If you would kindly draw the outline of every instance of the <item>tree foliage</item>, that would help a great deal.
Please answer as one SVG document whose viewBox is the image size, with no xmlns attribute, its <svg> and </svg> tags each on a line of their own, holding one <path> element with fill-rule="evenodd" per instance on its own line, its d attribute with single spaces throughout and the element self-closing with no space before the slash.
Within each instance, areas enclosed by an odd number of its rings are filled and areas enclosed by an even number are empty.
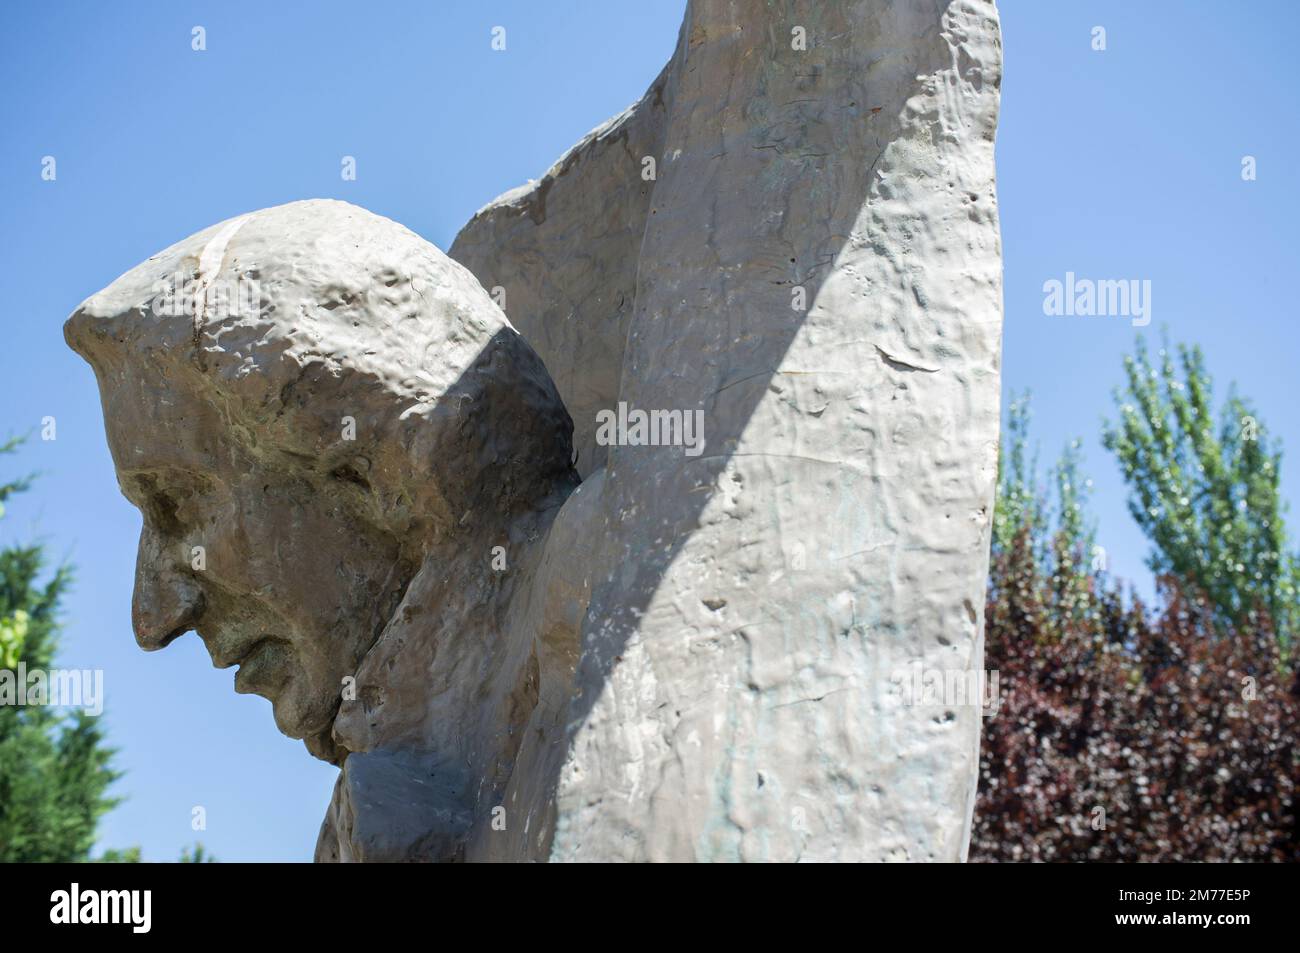
<svg viewBox="0 0 1300 953">
<path fill-rule="evenodd" d="M 1071 619 L 1053 616 L 1052 587 L 1030 559 L 1029 534 L 1024 532 L 994 560 L 993 574 L 1003 582 L 986 604 L 986 664 L 999 672 L 1002 705 L 983 725 L 979 788 L 970 852 L 973 861 L 1300 861 L 1300 843 L 1295 800 L 1300 777 L 1300 690 L 1265 616 L 1251 627 L 1220 637 L 1209 601 L 1189 597 L 1173 579 L 1162 584 L 1163 609 L 1152 616 L 1137 599 L 1105 586 L 1097 574 L 1083 594 L 1084 610 Z"/>
<path fill-rule="evenodd" d="M 186 848 L 182 848 L 179 863 L 213 863 L 217 862 L 215 857 L 209 852 L 205 848 L 201 842 L 196 842 L 193 849 Z"/>
<path fill-rule="evenodd" d="M 1294 604 L 1257 598 L 1234 602 L 1200 589 L 1202 580 L 1223 579 L 1198 562 L 1187 563 L 1177 535 L 1161 537 L 1152 563 L 1161 570 L 1156 609 L 1109 580 L 1102 560 L 1090 559 L 1093 537 L 1077 443 L 1069 447 L 1052 473 L 1052 492 L 1041 486 L 1027 449 L 1028 409 L 1025 399 L 1012 402 L 1003 442 L 985 618 L 986 666 L 998 671 L 1002 704 L 984 723 L 978 795 L 969 857 L 976 861 L 1141 861 L 1300 860 L 1300 830 L 1295 801 L 1300 775 L 1300 686 L 1277 637 L 1269 605 L 1293 612 Z M 1271 460 L 1274 488 L 1280 455 L 1266 447 L 1225 449 L 1221 439 L 1207 457 L 1262 453 L 1204 481 L 1209 498 L 1268 500 L 1267 494 L 1213 482 L 1245 479 Z M 1132 480 L 1162 459 L 1146 450 L 1120 451 L 1121 459 L 1135 460 Z M 1169 528 L 1182 519 L 1188 540 L 1196 526 L 1185 513 L 1168 519 L 1160 512 L 1144 529 Z M 1166 490 L 1194 484 L 1186 465 L 1165 483 Z M 1241 552 L 1260 541 L 1241 528 L 1230 551 Z M 1134 448 L 1143 446 L 1136 423 L 1127 438 Z M 1205 549 L 1211 560 L 1224 558 L 1220 549 Z M 1285 539 L 1279 503 L 1275 526 Z"/>
<path fill-rule="evenodd" d="M 83 712 L 65 713 L 44 705 L 0 704 L 0 862 L 63 862 L 88 860 L 99 817 L 117 802 L 105 792 L 118 775 L 111 767 L 112 750 L 107 747 L 99 721 Z M 51 670 L 56 652 L 59 605 L 71 582 L 71 569 L 61 565 L 48 574 L 41 546 L 15 545 L 0 550 L 0 652 L 4 657 L 1 667 L 13 671 L 21 662 L 27 670 Z M 0 506 L 27 486 L 26 479 L 0 484 Z M 16 440 L 0 445 L 0 455 L 14 450 Z"/>
<path fill-rule="evenodd" d="M 1115 396 L 1120 412 L 1118 421 L 1106 423 L 1103 444 L 1116 455 L 1130 490 L 1129 509 L 1154 546 L 1148 563 L 1157 575 L 1174 577 L 1204 595 L 1212 606 L 1214 621 L 1222 630 L 1242 625 L 1255 608 L 1268 612 L 1283 643 L 1289 644 L 1299 621 L 1297 595 L 1300 591 L 1300 559 L 1287 548 L 1284 505 L 1279 490 L 1281 451 L 1272 443 L 1258 414 L 1232 390 L 1215 418 L 1211 382 L 1200 348 L 1163 346 L 1154 362 L 1140 338 L 1135 355 L 1125 360 L 1126 388 Z"/>
</svg>

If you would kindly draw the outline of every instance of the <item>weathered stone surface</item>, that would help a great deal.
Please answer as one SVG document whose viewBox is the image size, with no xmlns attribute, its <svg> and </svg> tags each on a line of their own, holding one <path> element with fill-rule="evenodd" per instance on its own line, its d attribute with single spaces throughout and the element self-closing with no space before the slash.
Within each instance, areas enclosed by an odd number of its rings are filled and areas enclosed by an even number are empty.
<svg viewBox="0 0 1300 953">
<path fill-rule="evenodd" d="M 468 271 L 399 226 L 341 203 L 305 202 L 243 216 L 173 246 L 84 303 L 67 323 L 68 341 L 96 367 L 122 489 L 146 513 L 134 612 L 138 640 L 150 649 L 195 626 L 219 665 L 243 659 L 239 687 L 272 697 L 279 727 L 344 767 L 318 846 L 317 859 L 951 860 L 963 857 L 976 778 L 979 704 L 905 705 L 896 688 L 914 670 L 967 673 L 982 668 L 981 619 L 996 457 L 1001 296 L 993 153 L 1001 62 L 996 10 L 988 0 L 865 0 L 826 4 L 692 1 L 672 60 L 638 105 L 581 141 L 537 183 L 505 195 L 474 216 L 451 248 Z M 702 445 L 602 444 L 601 414 L 622 407 L 702 421 Z M 177 273 L 200 290 L 248 278 L 260 287 L 252 314 L 170 315 L 153 284 Z M 485 290 L 499 287 L 519 337 Z M 206 569 L 190 565 L 192 546 L 206 546 Z"/>
<path fill-rule="evenodd" d="M 480 777 L 508 771 L 509 753 L 533 707 L 539 673 L 527 632 L 527 588 L 548 523 L 578 481 L 570 466 L 570 421 L 541 363 L 470 274 L 421 238 L 388 220 L 340 202 L 312 200 L 253 213 L 208 229 L 151 258 L 81 305 L 65 325 L 66 338 L 97 370 L 110 445 L 123 492 L 144 514 L 132 616 L 143 648 L 160 649 L 191 627 L 200 633 L 217 667 L 240 666 L 235 688 L 270 698 L 279 728 L 328 761 L 383 748 L 420 752 L 439 788 L 462 791 L 467 811 L 481 799 Z M 256 304 L 240 306 L 204 291 L 256 286 Z M 510 572 L 490 569 L 493 546 L 505 547 Z M 197 309 L 173 307 L 186 296 L 200 302 Z M 473 783 L 459 776 L 474 764 Z"/>
<path fill-rule="evenodd" d="M 456 856 L 475 819 L 467 806 L 464 770 L 432 771 L 426 761 L 410 751 L 353 752 L 345 759 L 322 830 L 316 860 L 324 862 L 415 862 Z"/>
<path fill-rule="evenodd" d="M 936 0 L 823 4 L 736 4 L 691 2 L 675 57 L 646 98 L 618 121 L 658 146 L 658 172 L 634 269 L 605 261 L 572 281 L 537 247 L 547 223 L 519 215 L 564 194 L 586 203 L 585 221 L 602 221 L 605 191 L 583 192 L 584 141 L 532 189 L 511 193 L 475 217 L 452 246 L 486 286 L 503 282 L 551 305 L 517 318 L 551 366 L 547 343 L 572 323 L 599 328 L 611 293 L 585 294 L 611 276 L 638 275 L 618 397 L 632 407 L 703 411 L 708 449 L 699 458 L 654 447 L 612 447 L 594 538 L 606 543 L 584 629 L 573 742 L 560 783 L 554 857 L 565 859 L 955 859 L 963 855 L 975 783 L 979 706 L 902 707 L 890 689 L 901 672 L 977 671 L 997 433 L 1001 298 L 993 149 L 1000 75 L 1000 39 L 993 3 Z M 641 167 L 636 149 L 622 158 L 620 196 L 632 190 Z M 796 287 L 806 296 L 807 313 L 792 310 Z M 575 410 L 577 435 L 595 425 Z M 578 234 L 567 205 L 562 234 Z"/>
</svg>

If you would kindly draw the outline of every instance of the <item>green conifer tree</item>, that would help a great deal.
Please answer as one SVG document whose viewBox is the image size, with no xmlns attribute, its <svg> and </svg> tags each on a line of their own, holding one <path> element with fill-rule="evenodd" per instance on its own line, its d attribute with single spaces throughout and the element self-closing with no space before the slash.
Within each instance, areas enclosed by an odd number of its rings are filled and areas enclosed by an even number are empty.
<svg viewBox="0 0 1300 953">
<path fill-rule="evenodd" d="M 99 817 L 117 802 L 105 792 L 118 775 L 110 766 L 113 750 L 107 747 L 99 720 L 82 712 L 65 713 L 47 705 L 0 704 L 0 862 L 67 862 L 88 860 Z M 44 582 L 46 560 L 40 545 L 11 545 L 0 550 L 0 669 L 7 669 L 15 680 L 17 665 L 48 671 L 54 664 L 60 602 L 72 580 L 69 566 L 57 566 Z M 0 516 L 9 497 L 27 488 L 27 479 L 0 484 Z M 0 445 L 0 455 L 12 452 L 19 441 L 12 440 Z"/>
</svg>

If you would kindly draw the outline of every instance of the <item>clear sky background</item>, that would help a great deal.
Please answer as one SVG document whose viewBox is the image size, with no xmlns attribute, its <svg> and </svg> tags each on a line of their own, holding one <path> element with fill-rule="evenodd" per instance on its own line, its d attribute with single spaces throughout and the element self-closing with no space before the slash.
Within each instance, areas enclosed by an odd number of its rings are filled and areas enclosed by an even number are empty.
<svg viewBox="0 0 1300 953">
<path fill-rule="evenodd" d="M 197 636 L 186 636 L 161 653 L 141 654 L 130 633 L 129 605 L 140 517 L 117 491 L 92 373 L 62 342 L 61 323 L 80 301 L 161 248 L 232 215 L 307 197 L 343 198 L 401 222 L 444 249 L 477 207 L 544 170 L 584 133 L 637 100 L 673 51 L 684 0 L 474 2 L 160 3 L 6 2 L 0 13 L 0 322 L 0 434 L 33 434 L 20 456 L 0 461 L 0 478 L 35 469 L 43 475 L 0 521 L 0 545 L 36 539 L 77 566 L 77 586 L 67 602 L 61 665 L 105 670 L 108 733 L 126 775 L 115 788 L 126 800 L 101 826 L 102 847 L 142 846 L 146 860 L 171 860 L 197 838 L 223 860 L 309 860 L 336 772 L 275 731 L 268 702 L 233 693 L 232 672 L 214 670 Z M 1300 448 L 1297 419 L 1296 224 L 1300 218 L 1293 4 L 1286 2 L 1000 0 L 1006 58 L 997 156 L 1005 263 L 1004 391 L 1030 389 L 1045 462 L 1073 437 L 1083 437 L 1100 532 L 1113 572 L 1149 587 L 1144 540 L 1126 513 L 1124 484 L 1097 437 L 1126 353 L 1139 333 L 1201 344 L 1221 394 L 1234 379 L 1285 447 Z M 1069 271 L 1083 277 L 1151 279 L 1153 323 L 1142 331 L 1121 318 L 1046 317 L 1042 284 Z M 1296 500 L 1300 462 L 1283 464 L 1284 494 Z M 1258 181 L 1243 182 L 1239 171 L 1245 154 L 1258 159 Z M 339 177 L 344 155 L 357 157 L 356 182 Z M 507 51 L 492 52 L 490 30 L 506 27 Z M 42 156 L 57 159 L 57 180 L 41 180 Z M 57 419 L 57 440 L 39 440 L 40 421 Z M 206 27 L 207 51 L 191 50 L 193 26 Z M 206 808 L 207 830 L 191 830 L 193 807 Z M 1107 30 L 1106 51 L 1091 50 L 1091 30 Z"/>
</svg>

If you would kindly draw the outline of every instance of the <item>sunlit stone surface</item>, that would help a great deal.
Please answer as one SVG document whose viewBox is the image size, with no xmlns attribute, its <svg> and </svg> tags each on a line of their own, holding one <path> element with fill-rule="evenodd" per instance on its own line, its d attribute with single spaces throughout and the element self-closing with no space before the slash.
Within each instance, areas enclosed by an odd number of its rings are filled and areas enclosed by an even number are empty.
<svg viewBox="0 0 1300 953">
<path fill-rule="evenodd" d="M 239 665 L 236 687 L 272 698 L 279 727 L 343 769 L 317 845 L 318 860 L 956 860 L 964 857 L 976 780 L 979 697 L 911 697 L 914 673 L 978 673 L 998 423 L 1001 275 L 993 154 L 1002 55 L 995 7 L 984 0 L 853 0 L 825 4 L 690 2 L 675 55 L 638 104 L 585 137 L 541 178 L 490 203 L 460 232 L 448 256 L 395 223 L 337 201 L 298 202 L 223 222 L 160 253 L 85 302 L 67 322 L 67 340 L 96 367 L 121 488 L 146 516 L 133 611 L 137 640 L 152 650 L 195 628 L 219 666 Z"/>
</svg>

